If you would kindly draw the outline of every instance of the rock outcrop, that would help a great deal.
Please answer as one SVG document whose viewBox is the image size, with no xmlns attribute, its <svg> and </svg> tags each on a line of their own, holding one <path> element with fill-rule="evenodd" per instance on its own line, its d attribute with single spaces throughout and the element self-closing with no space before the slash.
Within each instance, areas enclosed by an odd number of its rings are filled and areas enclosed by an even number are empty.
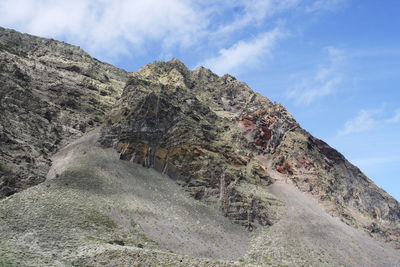
<svg viewBox="0 0 400 267">
<path fill-rule="evenodd" d="M 269 185 L 272 181 L 265 169 L 255 158 L 239 128 L 235 126 L 235 120 L 229 112 L 224 116 L 219 113 L 224 111 L 218 104 L 212 105 L 215 101 L 222 101 L 220 94 L 232 95 L 233 91 L 242 88 L 232 88 L 223 93 L 220 89 L 229 87 L 229 83 L 236 87 L 233 77 L 227 76 L 220 78 L 205 69 L 199 69 L 192 74 L 179 60 L 174 59 L 169 62 L 158 62 L 147 66 L 132 75 L 124 90 L 121 98 L 109 117 L 100 142 L 106 146 L 114 146 L 120 153 L 120 158 L 148 167 L 152 167 L 178 181 L 196 199 L 219 204 L 222 212 L 236 222 L 252 230 L 257 225 L 270 225 L 280 217 L 276 208 L 282 206 L 281 202 L 271 196 L 269 198 L 246 189 L 253 187 Z M 235 112 L 238 102 L 230 106 Z M 205 88 L 201 78 L 210 88 Z M 209 80 L 203 76 L 209 74 Z M 241 101 L 249 101 L 244 97 Z M 200 93 L 204 90 L 210 91 Z"/>
<path fill-rule="evenodd" d="M 275 181 L 269 174 L 269 170 L 278 171 L 301 190 L 312 194 L 323 204 L 328 212 L 350 225 L 363 228 L 369 233 L 394 245 L 399 247 L 400 207 L 398 202 L 380 189 L 357 168 L 347 161 L 340 153 L 302 129 L 285 108 L 252 91 L 247 85 L 228 75 L 221 77 L 202 67 L 191 71 L 176 59 L 166 62 L 156 62 L 144 67 L 132 75 L 120 99 L 108 118 L 100 141 L 103 145 L 117 149 L 121 159 L 141 164 L 167 174 L 190 192 L 194 198 L 209 202 L 218 203 L 222 212 L 234 221 L 252 229 L 260 225 L 270 225 L 279 219 L 282 204 L 275 198 L 258 194 L 256 188 L 264 188 Z"/>
<path fill-rule="evenodd" d="M 5 29 L 0 27 L 0 198 L 4 197 L 44 181 L 51 162 L 51 156 L 69 140 L 79 136 L 102 123 L 104 119 L 105 112 L 110 109 L 120 95 L 128 77 L 128 73 L 122 70 L 92 58 L 88 54 L 78 47 L 61 42 L 32 36 Z"/>
</svg>

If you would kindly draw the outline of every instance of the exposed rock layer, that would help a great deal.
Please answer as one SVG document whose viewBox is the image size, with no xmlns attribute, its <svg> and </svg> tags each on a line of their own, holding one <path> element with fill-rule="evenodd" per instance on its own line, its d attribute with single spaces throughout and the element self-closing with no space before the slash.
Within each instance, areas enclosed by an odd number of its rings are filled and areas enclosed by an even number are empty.
<svg viewBox="0 0 400 267">
<path fill-rule="evenodd" d="M 97 126 L 104 121 L 104 115 L 106 110 L 110 109 L 120 95 L 128 77 L 128 73 L 122 70 L 92 58 L 80 48 L 61 42 L 32 36 L 5 29 L 0 27 L 0 199 L 26 188 L 44 181 L 51 162 L 50 157 L 68 141 Z"/>
<path fill-rule="evenodd" d="M 149 65 L 134 73 L 129 81 L 119 102 L 113 111 L 105 127 L 101 143 L 108 146 L 114 146 L 121 154 L 120 158 L 149 167 L 153 167 L 175 179 L 185 187 L 195 199 L 200 199 L 207 202 L 216 202 L 220 204 L 221 210 L 235 222 L 252 229 L 257 225 L 270 225 L 279 218 L 278 209 L 282 204 L 274 198 L 266 198 L 245 190 L 237 190 L 239 184 L 269 185 L 272 181 L 265 169 L 253 156 L 239 128 L 235 126 L 234 118 L 227 113 L 226 117 L 219 114 L 218 105 L 213 106 L 214 98 L 220 100 L 220 95 L 213 96 L 212 93 L 220 93 L 232 96 L 233 91 L 238 90 L 235 80 L 231 76 L 218 77 L 202 68 L 193 74 L 177 59 L 167 63 L 159 62 Z M 230 82 L 233 86 L 226 92 L 220 92 L 212 87 L 228 87 Z M 215 80 L 213 85 L 204 75 L 208 75 Z M 205 86 L 209 86 L 210 92 L 200 95 L 200 91 L 208 90 Z M 235 109 L 238 102 L 231 106 Z M 206 83 L 201 83 L 202 77 Z"/>
<path fill-rule="evenodd" d="M 238 190 L 252 186 L 264 187 L 274 182 L 267 172 L 268 168 L 278 171 L 283 174 L 302 191 L 309 192 L 321 201 L 332 215 L 337 216 L 350 225 L 367 230 L 370 234 L 399 246 L 400 207 L 398 202 L 380 189 L 357 168 L 347 161 L 340 153 L 302 129 L 285 108 L 252 91 L 243 83 L 228 75 L 221 77 L 202 67 L 190 72 L 180 61 L 174 59 L 169 62 L 158 62 L 145 66 L 133 75 L 128 82 L 120 99 L 105 125 L 101 141 L 103 145 L 115 147 L 120 153 L 121 159 L 132 161 L 168 174 L 171 178 L 176 179 L 196 198 L 208 202 L 218 202 L 223 213 L 234 221 L 252 229 L 258 225 L 272 225 L 279 217 L 279 201 L 254 194 L 255 190 Z"/>
</svg>

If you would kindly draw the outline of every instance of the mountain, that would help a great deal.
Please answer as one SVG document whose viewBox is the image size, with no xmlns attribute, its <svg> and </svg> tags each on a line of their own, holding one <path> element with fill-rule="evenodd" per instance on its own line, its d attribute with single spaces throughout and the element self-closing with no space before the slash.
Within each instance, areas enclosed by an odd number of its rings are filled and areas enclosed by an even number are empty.
<svg viewBox="0 0 400 267">
<path fill-rule="evenodd" d="M 242 265 L 269 266 L 393 266 L 400 265 L 400 204 L 377 186 L 337 151 L 302 128 L 283 106 L 253 91 L 230 75 L 218 76 L 202 66 L 192 71 L 176 58 L 166 62 L 154 62 L 131 74 L 92 58 L 78 47 L 0 28 L 0 143 L 0 246 L 0 260 L 9 265 L 97 265 L 143 265 L 220 266 Z"/>
<path fill-rule="evenodd" d="M 40 38 L 0 28 L 0 83 L 1 87 L 0 96 L 1 101 L 0 110 L 0 198 L 4 197 L 44 181 L 48 170 L 51 164 L 51 157 L 58 149 L 77 137 L 101 124 L 104 120 L 105 111 L 109 109 L 120 95 L 128 77 L 128 73 L 122 70 L 101 62 L 91 57 L 78 47 L 52 40 Z"/>
</svg>

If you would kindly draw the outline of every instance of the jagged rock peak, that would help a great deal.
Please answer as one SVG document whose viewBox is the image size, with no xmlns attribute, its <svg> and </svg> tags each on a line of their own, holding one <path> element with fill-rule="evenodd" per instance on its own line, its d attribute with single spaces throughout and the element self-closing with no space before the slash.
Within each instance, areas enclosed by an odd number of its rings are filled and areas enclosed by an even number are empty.
<svg viewBox="0 0 400 267">
<path fill-rule="evenodd" d="M 127 89 L 129 91 L 129 86 L 145 86 L 150 84 L 154 85 L 152 89 L 171 88 L 169 89 L 178 88 L 184 90 L 190 90 L 196 93 L 196 97 L 200 100 L 208 102 L 209 107 L 214 110 L 223 109 L 232 109 L 232 106 L 246 105 L 241 108 L 243 110 L 250 109 L 254 110 L 263 106 L 272 106 L 272 102 L 267 98 L 251 90 L 246 83 L 238 81 L 234 76 L 227 74 L 219 76 L 208 69 L 201 66 L 192 71 L 176 58 L 169 61 L 156 61 L 143 67 L 133 74 L 128 83 Z M 228 104 L 226 100 L 230 100 Z"/>
<path fill-rule="evenodd" d="M 133 74 L 131 78 L 128 82 L 128 85 L 141 84 L 151 83 L 152 84 L 159 84 L 163 85 L 172 84 L 177 87 L 186 88 L 191 88 L 193 85 L 192 77 L 191 76 L 191 72 L 182 62 L 175 58 L 171 59 L 173 60 L 167 61 L 156 61 L 150 64 L 146 65 Z"/>
</svg>

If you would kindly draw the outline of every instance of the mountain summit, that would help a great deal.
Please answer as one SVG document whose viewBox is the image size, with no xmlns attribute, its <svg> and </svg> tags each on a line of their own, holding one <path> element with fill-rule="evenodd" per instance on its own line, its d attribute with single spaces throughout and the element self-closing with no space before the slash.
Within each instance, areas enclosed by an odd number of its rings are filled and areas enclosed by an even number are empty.
<svg viewBox="0 0 400 267">
<path fill-rule="evenodd" d="M 154 62 L 131 74 L 92 58 L 79 48 L 60 42 L 32 36 L 0 28 L 0 198 L 0 263 L 11 265 L 138 265 L 214 265 L 225 266 L 238 265 L 275 266 L 279 264 L 293 266 L 394 266 L 400 264 L 400 204 L 377 186 L 337 151 L 302 128 L 284 107 L 251 90 L 246 84 L 229 75 L 219 76 L 202 66 L 192 71 L 176 58 L 166 62 Z"/>
</svg>

